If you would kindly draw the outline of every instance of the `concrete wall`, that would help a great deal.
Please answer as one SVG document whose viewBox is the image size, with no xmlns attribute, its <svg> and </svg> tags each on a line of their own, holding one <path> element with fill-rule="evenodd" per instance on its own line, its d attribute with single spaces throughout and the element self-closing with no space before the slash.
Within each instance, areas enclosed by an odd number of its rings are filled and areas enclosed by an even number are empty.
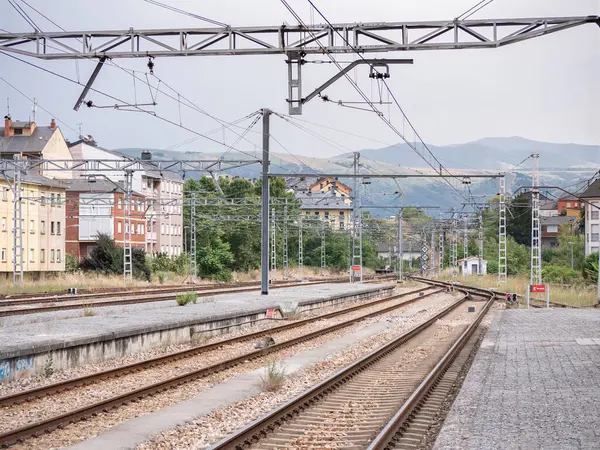
<svg viewBox="0 0 600 450">
<path fill-rule="evenodd" d="M 56 129 L 47 143 L 42 152 L 42 158 L 50 160 L 72 160 L 73 158 L 62 133 L 57 127 Z M 41 174 L 49 178 L 66 179 L 74 179 L 72 171 L 45 170 Z"/>
</svg>

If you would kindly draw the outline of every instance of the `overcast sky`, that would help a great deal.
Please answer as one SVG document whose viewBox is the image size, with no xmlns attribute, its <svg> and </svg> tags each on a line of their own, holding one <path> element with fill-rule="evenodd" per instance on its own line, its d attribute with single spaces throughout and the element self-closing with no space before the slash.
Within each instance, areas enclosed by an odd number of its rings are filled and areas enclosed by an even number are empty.
<svg viewBox="0 0 600 450">
<path fill-rule="evenodd" d="M 391 89 L 425 141 L 437 145 L 461 143 L 492 136 L 520 136 L 541 141 L 600 144 L 598 85 L 600 77 L 600 28 L 592 24 L 497 49 L 483 50 L 454 50 L 381 54 L 375 57 L 414 57 L 414 66 L 392 66 Z M 287 71 L 284 55 L 262 56 L 165 58 L 155 60 L 155 74 L 207 112 L 223 120 L 233 121 L 265 106 L 287 114 Z M 128 147 L 169 148 L 197 136 L 146 114 L 84 107 L 77 113 L 72 108 L 82 88 L 0 54 L 0 75 L 53 114 L 67 138 L 75 139 L 80 122 L 84 133 L 93 135 L 101 145 L 111 148 Z M 290 152 L 310 156 L 332 156 L 346 151 L 380 147 L 400 141 L 374 114 L 345 108 L 317 100 L 307 104 L 301 119 L 361 135 L 366 139 L 307 125 L 338 144 L 332 147 L 274 117 L 273 136 Z M 26 0 L 30 4 L 68 30 L 87 30 L 208 26 L 201 21 L 165 10 L 140 0 Z M 359 22 L 452 19 L 474 4 L 476 0 L 315 0 L 331 22 Z M 279 0 L 164 0 L 168 4 L 232 25 L 263 25 L 296 24 Z M 499 18 L 549 16 L 600 15 L 600 0 L 497 0 L 472 18 Z M 94 87 L 133 103 L 134 91 L 132 76 L 117 68 L 105 66 Z M 5 98 L 10 97 L 10 112 L 15 120 L 31 117 L 31 102 L 0 80 L 1 111 L 5 114 Z M 90 61 L 72 62 L 31 60 L 45 68 L 85 81 L 95 65 Z M 336 72 L 332 65 L 304 65 L 304 94 L 309 92 Z M 0 29 L 25 32 L 31 29 L 6 1 L 0 3 Z M 220 127 L 208 116 L 181 108 L 183 126 L 205 133 Z M 156 114 L 179 123 L 179 105 L 159 93 Z M 357 101 L 360 97 L 344 79 L 326 92 L 335 100 Z M 177 149 L 205 152 L 222 151 L 223 147 L 200 138 Z M 288 0 L 306 22 L 311 22 L 311 10 L 306 0 Z M 367 94 L 373 90 L 367 67 L 357 70 L 357 81 Z M 122 67 L 146 72 L 146 60 L 117 60 Z M 56 27 L 22 4 L 45 32 Z M 147 88 L 138 82 L 135 94 L 139 103 L 151 100 Z M 210 136 L 231 144 L 236 136 L 230 132 L 217 131 Z M 100 105 L 111 105 L 115 102 L 94 93 L 88 97 Z M 37 123 L 49 123 L 51 116 L 38 108 Z M 391 120 L 402 130 L 400 115 L 391 108 Z M 250 133 L 250 141 L 260 144 L 260 134 Z M 237 147 L 250 150 L 251 144 L 242 142 Z M 340 61 L 352 59 L 347 55 L 337 55 Z M 276 143 L 273 150 L 283 151 Z"/>
</svg>

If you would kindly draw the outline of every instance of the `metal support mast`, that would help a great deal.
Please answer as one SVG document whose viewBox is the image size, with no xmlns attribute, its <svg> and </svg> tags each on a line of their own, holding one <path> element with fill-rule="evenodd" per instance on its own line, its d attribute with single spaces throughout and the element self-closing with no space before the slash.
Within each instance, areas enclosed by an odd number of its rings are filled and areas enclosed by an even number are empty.
<svg viewBox="0 0 600 450">
<path fill-rule="evenodd" d="M 289 274 L 289 270 L 288 247 L 288 226 L 287 203 L 284 207 L 283 228 L 283 279 L 287 281 Z"/>
<path fill-rule="evenodd" d="M 15 165 L 15 169 L 13 175 L 13 258 L 13 285 L 22 284 L 24 279 L 23 272 L 23 229 L 22 208 L 22 204 L 21 161 L 20 155 L 14 155 Z"/>
<path fill-rule="evenodd" d="M 401 207 L 397 215 L 398 221 L 397 244 L 397 281 L 401 281 L 403 277 L 403 216 L 403 210 Z"/>
<path fill-rule="evenodd" d="M 124 253 L 123 272 L 124 280 L 132 280 L 133 276 L 132 247 L 131 239 L 132 235 L 131 210 L 132 212 L 132 187 L 133 171 L 129 170 L 126 170 L 124 176 L 124 242 L 123 248 Z"/>
<path fill-rule="evenodd" d="M 276 216 L 275 207 L 271 211 L 271 269 L 271 274 L 273 279 L 277 278 L 276 277 Z"/>
<path fill-rule="evenodd" d="M 196 194 L 192 193 L 191 201 L 190 228 L 190 277 L 191 283 L 195 284 L 197 280 L 197 256 L 196 251 L 197 247 L 196 240 Z"/>
<path fill-rule="evenodd" d="M 468 257 L 468 217 L 464 214 L 463 221 L 464 228 L 463 231 L 463 257 L 465 261 L 463 261 L 463 269 L 464 267 L 464 263 Z M 466 272 L 467 271 L 463 270 L 463 278 L 466 276 Z"/>
<path fill-rule="evenodd" d="M 439 234 L 438 247 L 438 268 L 440 275 L 442 274 L 444 267 L 444 230 L 442 226 L 440 226 Z"/>
<path fill-rule="evenodd" d="M 506 179 L 503 177 L 499 179 L 499 218 L 498 241 L 499 245 L 498 268 L 498 285 L 507 283 L 507 243 L 506 220 Z"/>
<path fill-rule="evenodd" d="M 456 278 L 458 274 L 458 235 L 457 222 L 453 218 L 451 227 L 452 227 L 451 258 L 451 264 L 453 272 L 453 277 Z"/>
<path fill-rule="evenodd" d="M 360 152 L 354 152 L 354 173 L 355 177 L 353 178 L 354 186 L 353 217 L 352 244 L 352 255 L 350 271 L 350 278 L 353 283 L 357 277 L 353 268 L 358 267 L 359 274 L 358 277 L 361 283 L 363 280 L 362 253 L 362 221 L 360 205 L 360 178 L 358 177 L 360 164 Z"/>
<path fill-rule="evenodd" d="M 478 223 L 479 227 L 478 232 L 478 268 L 479 266 L 478 274 L 479 276 L 483 276 L 482 268 L 483 252 L 483 217 L 481 212 L 478 216 Z"/>
<path fill-rule="evenodd" d="M 270 129 L 270 119 L 271 111 L 266 108 L 262 110 L 263 127 L 262 152 L 262 192 L 261 215 L 261 295 L 268 295 L 269 289 L 269 203 L 269 151 Z"/>
<path fill-rule="evenodd" d="M 326 259 L 326 228 L 325 221 L 322 222 L 321 233 L 321 275 L 325 275 Z"/>
<path fill-rule="evenodd" d="M 427 246 L 426 233 L 424 229 L 421 233 L 421 254 L 420 258 L 421 266 L 421 272 L 424 277 L 427 273 L 428 267 L 427 259 L 428 261 L 428 250 Z"/>
<path fill-rule="evenodd" d="M 539 187 L 539 175 L 538 168 L 539 154 L 535 153 L 531 155 L 532 159 L 532 185 L 533 187 L 531 195 L 532 207 L 532 229 L 531 252 L 531 267 L 530 284 L 540 284 L 542 281 L 542 269 L 540 233 L 540 202 L 538 185 Z"/>
<path fill-rule="evenodd" d="M 436 268 L 435 247 L 435 229 L 433 226 L 431 232 L 430 248 L 431 272 L 435 272 Z"/>
<path fill-rule="evenodd" d="M 298 273 L 299 279 L 303 279 L 303 240 L 302 225 L 303 219 L 301 213 L 298 216 Z"/>
</svg>

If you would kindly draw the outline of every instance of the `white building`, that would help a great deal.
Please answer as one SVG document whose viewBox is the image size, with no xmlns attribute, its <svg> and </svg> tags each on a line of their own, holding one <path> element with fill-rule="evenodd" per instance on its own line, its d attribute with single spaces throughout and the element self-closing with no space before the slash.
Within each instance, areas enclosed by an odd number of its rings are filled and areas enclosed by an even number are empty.
<svg viewBox="0 0 600 450">
<path fill-rule="evenodd" d="M 588 201 L 584 203 L 585 219 L 585 254 L 588 255 L 591 253 L 598 252 L 600 248 L 600 210 L 596 208 L 600 207 L 600 178 L 597 178 L 579 197 Z"/>
<path fill-rule="evenodd" d="M 143 151 L 139 158 L 144 164 L 145 170 L 133 172 L 132 185 L 133 191 L 137 192 L 146 197 L 147 205 L 145 213 L 147 219 L 146 230 L 146 252 L 151 253 L 164 253 L 170 256 L 177 256 L 183 252 L 183 233 L 184 235 L 182 202 L 183 196 L 183 179 L 181 175 L 169 171 L 159 172 L 152 160 L 152 153 Z M 82 140 L 71 144 L 70 149 L 74 159 L 97 160 L 133 160 L 134 158 L 119 152 L 98 147 L 93 140 Z M 105 171 L 101 172 L 114 182 L 123 183 L 125 174 L 121 171 Z"/>
<path fill-rule="evenodd" d="M 477 256 L 472 256 L 465 259 L 460 259 L 457 261 L 461 269 L 461 273 L 465 275 L 486 274 L 487 272 L 487 260 L 483 259 L 480 260 Z M 481 268 L 478 266 L 481 260 Z"/>
</svg>

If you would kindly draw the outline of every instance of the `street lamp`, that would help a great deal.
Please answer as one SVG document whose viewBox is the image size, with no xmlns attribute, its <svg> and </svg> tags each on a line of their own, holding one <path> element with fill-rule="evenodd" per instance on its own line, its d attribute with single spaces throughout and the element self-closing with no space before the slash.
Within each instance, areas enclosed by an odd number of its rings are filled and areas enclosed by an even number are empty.
<svg viewBox="0 0 600 450">
<path fill-rule="evenodd" d="M 574 263 L 573 256 L 574 242 L 568 242 L 569 247 L 570 245 L 571 251 L 571 268 L 573 271 L 574 267 Z"/>
</svg>

